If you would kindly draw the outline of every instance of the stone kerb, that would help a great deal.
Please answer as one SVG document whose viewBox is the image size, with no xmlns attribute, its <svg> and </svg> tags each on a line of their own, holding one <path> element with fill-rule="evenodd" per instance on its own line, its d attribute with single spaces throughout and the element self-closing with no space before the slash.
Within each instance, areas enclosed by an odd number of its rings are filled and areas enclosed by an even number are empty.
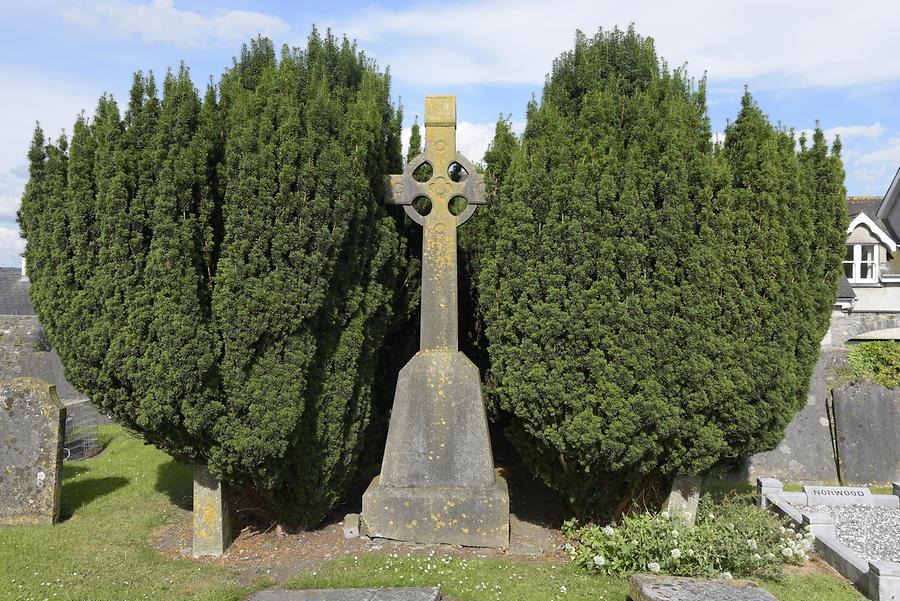
<svg viewBox="0 0 900 601">
<path fill-rule="evenodd" d="M 852 504 L 883 506 L 900 508 L 900 483 L 893 483 L 893 495 L 873 495 L 866 487 L 836 487 L 806 486 L 807 492 L 797 493 L 785 492 L 781 481 L 774 478 L 757 478 L 758 506 L 764 508 L 791 519 L 795 526 L 808 528 L 815 538 L 815 550 L 820 556 L 873 601 L 900 601 L 900 564 L 892 562 L 867 561 L 838 540 L 832 518 L 815 512 L 802 512 L 794 506 L 819 505 L 837 505 L 848 504 L 848 498 Z"/>
<path fill-rule="evenodd" d="M 0 525 L 31 525 L 55 523 L 59 519 L 60 505 L 64 431 L 66 409 L 57 396 L 55 386 L 34 378 L 0 379 Z"/>
</svg>

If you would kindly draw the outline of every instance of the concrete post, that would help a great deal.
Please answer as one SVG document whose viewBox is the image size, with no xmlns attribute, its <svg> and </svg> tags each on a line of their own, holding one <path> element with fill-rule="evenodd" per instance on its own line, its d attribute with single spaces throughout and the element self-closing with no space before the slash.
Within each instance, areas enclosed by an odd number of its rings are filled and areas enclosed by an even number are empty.
<svg viewBox="0 0 900 601">
<path fill-rule="evenodd" d="M 230 512 L 223 484 L 210 473 L 206 465 L 197 465 L 194 469 L 193 500 L 193 554 L 194 558 L 208 556 L 217 557 L 222 556 L 232 541 Z"/>
</svg>

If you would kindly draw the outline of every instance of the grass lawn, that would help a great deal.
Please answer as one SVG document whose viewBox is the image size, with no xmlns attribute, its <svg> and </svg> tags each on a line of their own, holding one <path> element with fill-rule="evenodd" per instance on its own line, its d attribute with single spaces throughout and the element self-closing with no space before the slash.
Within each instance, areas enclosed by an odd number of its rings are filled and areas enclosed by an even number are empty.
<svg viewBox="0 0 900 601">
<path fill-rule="evenodd" d="M 185 559 L 171 560 L 155 552 L 149 541 L 152 531 L 174 519 L 179 510 L 174 503 L 190 489 L 191 472 L 165 454 L 129 436 L 117 427 L 105 427 L 100 434 L 108 442 L 106 450 L 94 459 L 64 464 L 62 523 L 49 527 L 0 528 L 0 601 L 62 600 L 81 601 L 178 601 L 183 600 L 238 601 L 247 599 L 252 591 L 239 584 L 234 573 L 227 568 Z M 437 556 L 395 556 L 371 554 L 355 558 L 330 560 L 315 571 L 301 572 L 291 577 L 285 585 L 295 588 L 352 587 L 390 587 L 416 585 L 440 585 L 445 593 L 457 601 L 514 600 L 518 601 L 583 600 L 625 600 L 628 581 L 585 574 L 568 564 L 552 565 L 544 562 L 504 559 L 448 559 Z M 863 598 L 839 579 L 816 574 L 786 577 L 783 581 L 761 583 L 783 601 L 859 601 Z"/>
<path fill-rule="evenodd" d="M 469 560 L 414 556 L 369 556 L 353 559 L 337 559 L 329 562 L 316 572 L 294 576 L 287 581 L 285 588 L 302 588 L 422 586 L 440 586 L 442 592 L 457 601 L 587 601 L 606 600 L 625 601 L 629 582 L 624 579 L 591 575 L 580 571 L 571 564 L 551 565 L 544 563 L 493 559 Z M 780 581 L 757 580 L 759 584 L 771 592 L 781 601 L 865 601 L 864 597 L 840 580 L 820 573 L 800 576 L 786 576 Z"/>
<path fill-rule="evenodd" d="M 62 490 L 62 523 L 53 526 L 0 528 L 0 600 L 21 600 L 124 601 L 188 599 L 226 601 L 246 599 L 248 593 L 227 570 L 186 560 L 176 561 L 165 559 L 152 548 L 148 541 L 151 531 L 170 520 L 176 509 L 166 491 L 173 490 L 192 477 L 186 468 L 175 469 L 169 456 L 128 436 L 115 426 L 103 428 L 101 435 L 109 441 L 103 454 L 92 459 L 64 464 L 64 480 Z"/>
</svg>

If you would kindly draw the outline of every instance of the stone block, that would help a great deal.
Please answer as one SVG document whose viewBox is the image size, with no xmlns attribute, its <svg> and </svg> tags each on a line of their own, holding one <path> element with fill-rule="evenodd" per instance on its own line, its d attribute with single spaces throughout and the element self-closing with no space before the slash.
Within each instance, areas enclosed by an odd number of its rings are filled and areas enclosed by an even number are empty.
<svg viewBox="0 0 900 601">
<path fill-rule="evenodd" d="M 891 562 L 871 561 L 869 564 L 869 582 L 868 587 L 869 597 L 874 601 L 900 601 L 900 564 Z"/>
<path fill-rule="evenodd" d="M 216 557 L 223 555 L 232 541 L 230 510 L 224 485 L 210 473 L 206 465 L 196 465 L 194 469 L 193 492 L 193 526 L 192 553 L 194 558 L 207 556 Z"/>
<path fill-rule="evenodd" d="M 779 480 L 775 478 L 765 477 L 757 478 L 757 506 L 764 509 L 767 505 L 766 496 L 783 493 L 784 487 L 783 483 Z"/>
<path fill-rule="evenodd" d="M 34 378 L 0 379 L 0 525 L 51 524 L 59 520 L 61 490 L 63 446 L 66 409 L 57 396 L 55 386 Z"/>
<path fill-rule="evenodd" d="M 665 509 L 675 514 L 683 515 L 685 519 L 685 524 L 691 525 L 695 522 L 703 481 L 702 476 L 695 476 L 677 475 L 673 482 L 669 496 L 664 505 Z"/>
<path fill-rule="evenodd" d="M 876 383 L 866 383 L 854 384 L 834 391 L 834 409 L 841 482 L 864 484 L 872 482 L 886 482 L 900 480 L 900 390 L 886 388 Z"/>
<path fill-rule="evenodd" d="M 507 547 L 509 543 L 509 499 L 507 485 L 503 478 L 497 476 L 493 486 L 481 488 L 465 487 L 423 486 L 406 488 L 381 486 L 377 476 L 363 496 L 363 533 L 374 538 L 383 538 L 423 543 L 438 543 L 477 547 Z"/>
<path fill-rule="evenodd" d="M 818 537 L 825 536 L 836 536 L 835 525 L 834 520 L 829 516 L 819 513 L 807 513 L 801 513 L 803 526 L 807 528 L 814 535 Z"/>
<path fill-rule="evenodd" d="M 343 521 L 343 534 L 345 539 L 354 539 L 360 536 L 360 515 L 355 513 L 351 513 L 346 515 Z"/>
<path fill-rule="evenodd" d="M 870 505 L 874 504 L 873 498 L 869 489 L 865 487 L 844 487 L 808 485 L 803 487 L 806 494 L 806 499 L 805 503 L 812 506 L 823 505 L 850 505 L 863 504 Z"/>
<path fill-rule="evenodd" d="M 654 575 L 637 574 L 630 579 L 630 596 L 633 601 L 778 601 L 775 597 L 754 583 L 747 581 L 734 581 Z"/>
<path fill-rule="evenodd" d="M 441 601 L 442 597 L 438 588 L 386 588 L 384 589 L 352 589 L 284 590 L 267 590 L 256 593 L 249 601 Z"/>
</svg>

